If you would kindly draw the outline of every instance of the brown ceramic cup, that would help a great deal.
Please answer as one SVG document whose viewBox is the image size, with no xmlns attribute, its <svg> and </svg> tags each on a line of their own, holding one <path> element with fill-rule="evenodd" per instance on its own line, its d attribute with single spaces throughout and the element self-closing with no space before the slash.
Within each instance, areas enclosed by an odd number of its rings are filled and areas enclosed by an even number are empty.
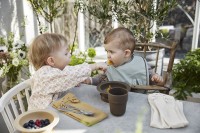
<svg viewBox="0 0 200 133">
<path fill-rule="evenodd" d="M 121 116 L 125 113 L 126 109 L 126 106 L 128 98 L 128 91 L 125 89 L 118 87 L 114 88 L 113 88 L 108 91 L 108 99 L 110 107 L 110 111 L 113 115 L 117 116 Z"/>
</svg>

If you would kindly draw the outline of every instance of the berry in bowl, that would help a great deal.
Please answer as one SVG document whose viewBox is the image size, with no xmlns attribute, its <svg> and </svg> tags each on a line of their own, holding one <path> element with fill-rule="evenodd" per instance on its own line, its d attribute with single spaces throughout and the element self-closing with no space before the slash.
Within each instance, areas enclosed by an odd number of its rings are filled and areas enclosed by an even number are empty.
<svg viewBox="0 0 200 133">
<path fill-rule="evenodd" d="M 37 120 L 33 121 L 35 120 L 30 120 L 27 122 L 23 124 L 23 127 L 27 129 L 38 129 L 49 125 L 50 124 L 50 120 L 48 119 L 41 119 L 39 120 L 38 118 Z"/>
<path fill-rule="evenodd" d="M 53 128 L 56 126 L 59 121 L 59 116 L 54 112 L 50 110 L 30 110 L 32 111 L 28 111 L 24 113 L 23 113 L 16 118 L 14 124 L 15 128 L 19 131 L 23 133 L 51 133 Z"/>
</svg>

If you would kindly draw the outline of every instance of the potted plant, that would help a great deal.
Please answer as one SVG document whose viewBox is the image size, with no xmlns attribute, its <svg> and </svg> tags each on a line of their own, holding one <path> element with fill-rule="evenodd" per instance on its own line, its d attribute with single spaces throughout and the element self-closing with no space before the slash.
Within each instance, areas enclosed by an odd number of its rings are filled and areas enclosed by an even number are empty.
<svg viewBox="0 0 200 133">
<path fill-rule="evenodd" d="M 192 93 L 200 93 L 200 83 L 199 79 L 200 75 L 200 49 L 196 49 L 196 50 L 188 52 L 185 57 L 184 59 L 180 60 L 180 62 L 174 66 L 173 71 L 173 87 L 175 91 L 175 93 L 174 94 L 177 99 L 187 99 L 188 96 L 192 96 Z"/>
<path fill-rule="evenodd" d="M 29 63 L 27 57 L 27 47 L 25 43 L 21 40 L 15 40 L 14 37 L 14 33 L 11 32 L 7 37 L 0 37 L 0 77 L 5 77 L 5 79 L 2 83 L 2 87 L 3 91 L 2 92 L 4 93 L 10 89 L 12 87 L 20 82 L 21 80 L 21 72 L 23 72 L 22 74 L 25 75 L 23 74 L 29 75 L 29 71 L 28 73 L 25 69 L 21 69 L 26 66 L 28 67 Z"/>
</svg>

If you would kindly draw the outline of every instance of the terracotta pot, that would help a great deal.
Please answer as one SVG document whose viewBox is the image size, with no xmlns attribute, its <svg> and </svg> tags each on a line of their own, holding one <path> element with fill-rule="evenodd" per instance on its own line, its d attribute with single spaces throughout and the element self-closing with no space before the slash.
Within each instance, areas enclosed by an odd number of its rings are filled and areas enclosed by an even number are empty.
<svg viewBox="0 0 200 133">
<path fill-rule="evenodd" d="M 120 116 L 124 114 L 126 110 L 126 106 L 128 98 L 128 91 L 125 89 L 118 87 L 117 88 L 113 88 L 109 90 L 108 95 L 108 99 L 110 107 L 110 111 L 113 115 L 118 116 Z"/>
</svg>

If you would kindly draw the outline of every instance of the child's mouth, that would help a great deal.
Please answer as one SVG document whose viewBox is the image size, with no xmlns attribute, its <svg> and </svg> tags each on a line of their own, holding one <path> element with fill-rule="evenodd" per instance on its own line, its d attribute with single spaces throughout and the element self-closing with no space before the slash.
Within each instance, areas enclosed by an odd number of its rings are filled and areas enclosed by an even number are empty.
<svg viewBox="0 0 200 133">
<path fill-rule="evenodd" d="M 113 65 L 113 62 L 110 60 L 108 60 L 107 63 L 109 65 Z"/>
</svg>

